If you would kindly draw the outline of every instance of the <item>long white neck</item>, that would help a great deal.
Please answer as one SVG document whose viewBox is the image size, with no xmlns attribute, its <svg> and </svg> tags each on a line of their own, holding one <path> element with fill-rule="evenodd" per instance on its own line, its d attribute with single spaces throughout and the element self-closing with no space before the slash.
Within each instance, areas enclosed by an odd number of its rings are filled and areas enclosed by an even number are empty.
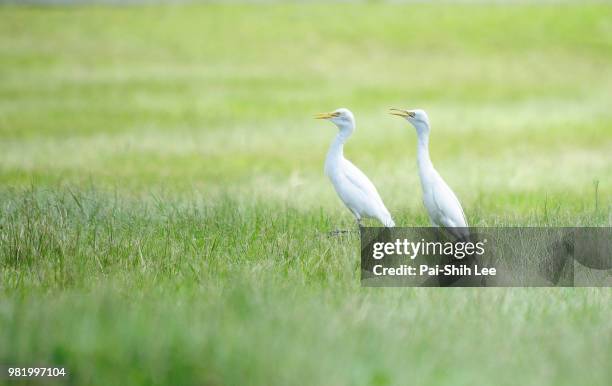
<svg viewBox="0 0 612 386">
<path fill-rule="evenodd" d="M 416 128 L 418 138 L 417 143 L 417 164 L 419 169 L 419 173 L 422 183 L 430 178 L 430 176 L 436 172 L 431 161 L 429 151 L 429 128 L 423 123 L 419 123 L 415 126 Z"/>
<path fill-rule="evenodd" d="M 343 152 L 343 148 L 344 144 L 350 136 L 354 128 L 340 128 L 339 132 L 331 144 L 329 149 L 327 155 L 325 163 L 325 169 L 328 174 L 332 171 L 335 170 L 344 158 Z"/>
</svg>

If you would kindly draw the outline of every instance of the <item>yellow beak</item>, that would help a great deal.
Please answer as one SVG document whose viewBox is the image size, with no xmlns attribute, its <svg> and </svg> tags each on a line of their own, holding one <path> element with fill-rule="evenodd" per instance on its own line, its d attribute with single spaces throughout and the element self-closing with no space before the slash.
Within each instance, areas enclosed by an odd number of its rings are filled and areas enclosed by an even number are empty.
<svg viewBox="0 0 612 386">
<path fill-rule="evenodd" d="M 329 119 L 334 117 L 337 116 L 335 112 L 329 112 L 325 113 L 319 113 L 315 115 L 314 119 Z"/>
<path fill-rule="evenodd" d="M 391 108 L 389 114 L 398 116 L 403 117 L 414 117 L 414 112 L 408 110 L 404 110 L 395 108 Z"/>
</svg>

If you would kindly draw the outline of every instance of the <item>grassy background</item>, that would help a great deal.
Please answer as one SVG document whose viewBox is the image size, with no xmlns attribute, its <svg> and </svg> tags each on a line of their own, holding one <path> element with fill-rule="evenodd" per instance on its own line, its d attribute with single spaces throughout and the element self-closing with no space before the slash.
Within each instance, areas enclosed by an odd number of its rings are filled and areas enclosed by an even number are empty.
<svg viewBox="0 0 612 386">
<path fill-rule="evenodd" d="M 0 6 L 0 364 L 62 363 L 71 373 L 70 384 L 393 385 L 413 384 L 432 385 L 607 385 L 612 377 L 612 292 L 608 289 L 520 289 L 454 290 L 361 288 L 358 279 L 358 237 L 329 238 L 325 232 L 354 224 L 321 171 L 325 152 L 336 130 L 330 123 L 311 120 L 312 114 L 344 106 L 354 111 L 359 125 L 344 153 L 372 178 L 399 226 L 427 225 L 415 165 L 415 133 L 403 122 L 385 114 L 388 107 L 421 107 L 428 111 L 433 124 L 431 141 L 434 164 L 460 197 L 471 225 L 612 225 L 612 7 L 606 4 L 578 6 L 396 5 L 378 4 L 230 5 L 47 8 Z"/>
</svg>

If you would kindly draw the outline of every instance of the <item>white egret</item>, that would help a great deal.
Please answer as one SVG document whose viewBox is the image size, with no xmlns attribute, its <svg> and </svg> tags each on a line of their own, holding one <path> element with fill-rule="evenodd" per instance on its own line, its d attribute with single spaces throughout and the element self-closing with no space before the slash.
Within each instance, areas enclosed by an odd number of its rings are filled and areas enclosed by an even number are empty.
<svg viewBox="0 0 612 386">
<path fill-rule="evenodd" d="M 463 239 L 470 235 L 467 229 L 468 224 L 461 205 L 457 197 L 435 169 L 431 161 L 429 153 L 429 143 L 430 125 L 428 117 L 425 111 L 419 109 L 415 110 L 411 110 L 391 109 L 390 114 L 399 116 L 404 118 L 415 127 L 418 139 L 417 150 L 417 162 L 422 188 L 424 205 L 428 212 L 432 225 L 436 227 L 451 228 L 450 232 L 455 236 Z"/>
<path fill-rule="evenodd" d="M 364 173 L 343 156 L 343 146 L 355 129 L 355 120 L 353 114 L 347 109 L 341 108 L 332 112 L 317 114 L 315 119 L 327 119 L 334 123 L 339 129 L 338 133 L 331 145 L 326 157 L 324 169 L 340 198 L 355 217 L 358 225 L 361 226 L 362 217 L 374 218 L 381 222 L 385 227 L 391 227 L 395 225 L 390 214 L 373 184 Z"/>
</svg>

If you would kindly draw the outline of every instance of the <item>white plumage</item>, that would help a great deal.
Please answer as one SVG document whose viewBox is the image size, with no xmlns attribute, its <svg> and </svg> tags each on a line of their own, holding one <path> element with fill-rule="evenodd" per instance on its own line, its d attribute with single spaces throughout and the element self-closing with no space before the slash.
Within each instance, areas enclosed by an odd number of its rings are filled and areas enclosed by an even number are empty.
<svg viewBox="0 0 612 386">
<path fill-rule="evenodd" d="M 329 178 L 341 200 L 354 215 L 359 226 L 361 226 L 361 219 L 365 217 L 378 219 L 385 227 L 391 227 L 395 225 L 390 214 L 373 184 L 364 173 L 343 156 L 343 146 L 355 129 L 355 121 L 352 113 L 347 109 L 342 108 L 330 113 L 317 114 L 316 119 L 327 119 L 333 122 L 339 129 L 338 133 L 331 145 L 325 161 L 325 173 Z"/>
<path fill-rule="evenodd" d="M 415 127 L 418 136 L 417 155 L 417 161 L 423 194 L 423 202 L 425 207 L 428 212 L 432 225 L 436 227 L 453 228 L 467 228 L 468 224 L 459 200 L 450 188 L 435 169 L 430 159 L 429 150 L 429 140 L 430 126 L 427 114 L 422 110 L 409 110 L 391 109 L 391 114 L 403 117 Z M 467 229 L 453 229 L 451 232 L 456 236 L 462 238 L 468 237 L 469 233 Z"/>
</svg>

